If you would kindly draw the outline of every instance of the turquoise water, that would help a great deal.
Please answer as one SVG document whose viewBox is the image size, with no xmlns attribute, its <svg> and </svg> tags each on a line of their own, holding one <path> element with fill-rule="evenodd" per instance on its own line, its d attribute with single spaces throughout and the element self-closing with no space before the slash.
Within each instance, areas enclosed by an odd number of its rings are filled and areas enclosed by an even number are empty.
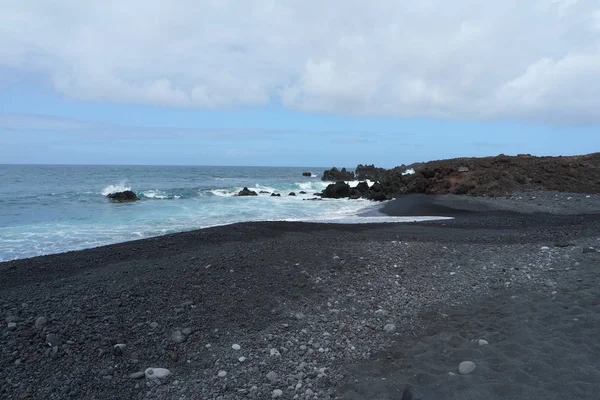
<svg viewBox="0 0 600 400">
<path fill-rule="evenodd" d="M 320 192 L 327 184 L 319 180 L 324 168 L 222 167 L 156 166 L 32 166 L 0 165 L 0 262 L 9 260 L 80 249 L 177 232 L 244 221 L 279 220 L 326 221 L 350 220 L 362 210 L 374 204 L 365 200 L 339 200 L 305 201 L 315 192 Z M 105 197 L 108 192 L 130 189 L 138 193 L 142 200 L 134 203 L 122 204 L 110 202 Z M 275 191 L 283 194 L 279 199 L 264 195 L 256 197 L 233 197 L 244 185 L 256 191 Z M 291 190 L 297 193 L 302 190 L 308 194 L 295 197 L 286 196 Z M 303 171 L 311 171 L 317 177 L 302 177 Z"/>
</svg>

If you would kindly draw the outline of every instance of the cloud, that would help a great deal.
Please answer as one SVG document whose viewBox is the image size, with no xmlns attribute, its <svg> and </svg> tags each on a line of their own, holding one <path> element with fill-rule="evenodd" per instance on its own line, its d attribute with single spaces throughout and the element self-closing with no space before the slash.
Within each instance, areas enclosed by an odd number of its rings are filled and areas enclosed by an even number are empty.
<svg viewBox="0 0 600 400">
<path fill-rule="evenodd" d="M 306 1 L 246 0 L 181 0 L 170 5 L 160 0 L 144 0 L 89 2 L 60 0 L 51 4 L 33 0 L 3 3 L 0 19 L 0 83 L 14 82 L 14 76 L 37 76 L 36 82 L 51 84 L 56 91 L 74 99 L 209 109 L 256 106 L 277 102 L 293 110 L 361 116 L 387 116 L 405 118 L 508 119 L 550 123 L 600 123 L 600 17 L 600 5 L 597 0 L 495 0 L 419 1 L 376 0 L 368 4 L 359 0 Z"/>
</svg>

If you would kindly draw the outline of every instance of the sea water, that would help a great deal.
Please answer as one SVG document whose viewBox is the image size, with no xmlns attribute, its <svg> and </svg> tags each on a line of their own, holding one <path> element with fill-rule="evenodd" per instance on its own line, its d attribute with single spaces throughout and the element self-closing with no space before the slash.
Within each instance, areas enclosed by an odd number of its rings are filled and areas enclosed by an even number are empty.
<svg viewBox="0 0 600 400">
<path fill-rule="evenodd" d="M 316 192 L 322 191 L 329 182 L 322 182 L 319 178 L 325 168 L 221 167 L 177 166 L 114 166 L 0 165 L 0 261 L 16 259 L 81 249 L 178 232 L 245 221 L 280 221 L 349 222 L 381 222 L 399 219 L 359 218 L 360 213 L 375 205 L 368 200 L 328 199 L 310 201 Z M 107 200 L 106 194 L 132 189 L 142 200 L 131 203 L 118 203 Z M 281 193 L 281 197 L 271 197 L 269 193 L 251 197 L 234 197 L 244 186 L 252 190 Z M 314 173 L 310 178 L 301 175 L 308 171 Z M 295 192 L 297 196 L 289 196 L 289 192 Z"/>
</svg>

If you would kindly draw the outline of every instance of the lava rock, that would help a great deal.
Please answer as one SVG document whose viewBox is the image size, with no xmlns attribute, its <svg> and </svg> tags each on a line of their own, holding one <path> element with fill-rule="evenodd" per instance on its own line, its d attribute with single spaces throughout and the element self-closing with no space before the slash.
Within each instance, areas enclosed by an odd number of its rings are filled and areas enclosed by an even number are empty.
<svg viewBox="0 0 600 400">
<path fill-rule="evenodd" d="M 258 196 L 258 194 L 254 191 L 249 190 L 247 187 L 244 187 L 241 191 L 236 194 L 236 196 Z"/>
<path fill-rule="evenodd" d="M 137 194 L 130 190 L 126 190 L 126 191 L 111 193 L 107 195 L 107 198 L 114 201 L 123 202 L 131 202 L 140 200 L 140 199 L 137 195 Z"/>
<path fill-rule="evenodd" d="M 350 196 L 350 186 L 343 181 L 339 181 L 334 184 L 328 185 L 326 189 L 323 191 L 322 196 L 324 198 L 346 198 Z"/>
</svg>

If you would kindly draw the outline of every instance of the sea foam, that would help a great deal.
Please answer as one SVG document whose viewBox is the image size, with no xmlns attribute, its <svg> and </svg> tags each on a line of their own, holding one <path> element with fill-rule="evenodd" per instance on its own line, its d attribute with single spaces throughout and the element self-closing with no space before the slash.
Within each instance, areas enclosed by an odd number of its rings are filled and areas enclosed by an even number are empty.
<svg viewBox="0 0 600 400">
<path fill-rule="evenodd" d="M 110 195 L 108 194 L 131 190 L 131 187 L 125 185 L 125 182 L 124 182 L 114 185 L 109 185 L 104 188 L 100 193 L 104 196 Z"/>
</svg>

